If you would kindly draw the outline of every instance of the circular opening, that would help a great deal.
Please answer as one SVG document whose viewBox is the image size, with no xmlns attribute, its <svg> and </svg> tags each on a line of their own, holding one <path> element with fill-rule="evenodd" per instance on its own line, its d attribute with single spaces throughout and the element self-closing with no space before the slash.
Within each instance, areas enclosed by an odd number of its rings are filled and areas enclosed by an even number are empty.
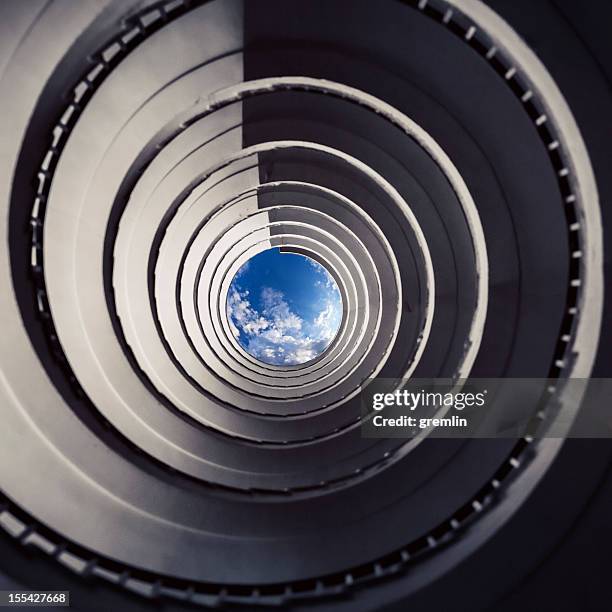
<svg viewBox="0 0 612 612">
<path fill-rule="evenodd" d="M 264 363 L 277 366 L 292 366 L 304 364 L 317 358 L 328 348 L 339 331 L 343 313 L 343 301 L 336 282 L 326 268 L 309 257 L 277 248 L 272 248 L 257 254 L 247 261 L 236 273 L 229 287 L 226 303 L 226 311 L 230 329 L 240 346 L 254 358 Z"/>
</svg>

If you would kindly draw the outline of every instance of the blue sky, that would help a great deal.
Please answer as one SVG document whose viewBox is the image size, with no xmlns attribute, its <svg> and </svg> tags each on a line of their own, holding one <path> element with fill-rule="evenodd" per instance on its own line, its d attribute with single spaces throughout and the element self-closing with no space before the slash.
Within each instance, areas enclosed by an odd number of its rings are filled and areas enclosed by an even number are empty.
<svg viewBox="0 0 612 612">
<path fill-rule="evenodd" d="M 280 252 L 277 247 L 259 253 L 242 266 L 232 281 L 228 293 L 226 308 L 231 330 L 238 342 L 247 352 L 260 361 L 274 365 L 295 365 L 307 362 L 315 358 L 327 348 L 337 333 L 342 319 L 342 301 L 337 285 L 325 268 L 311 259 L 298 254 Z"/>
</svg>

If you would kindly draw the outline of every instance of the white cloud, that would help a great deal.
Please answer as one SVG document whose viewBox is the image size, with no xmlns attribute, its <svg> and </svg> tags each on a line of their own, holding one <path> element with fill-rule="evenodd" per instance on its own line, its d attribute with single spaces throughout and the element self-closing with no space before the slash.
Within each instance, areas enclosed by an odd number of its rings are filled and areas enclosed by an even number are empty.
<svg viewBox="0 0 612 612">
<path fill-rule="evenodd" d="M 275 365 L 295 365 L 312 360 L 325 349 L 335 334 L 338 326 L 341 314 L 332 301 L 328 301 L 311 326 L 306 325 L 300 316 L 293 312 L 283 293 L 265 286 L 261 292 L 262 311 L 258 312 L 248 300 L 248 291 L 230 290 L 227 302 L 227 314 L 231 330 L 236 338 L 242 337 L 241 342 L 246 350 L 256 358 Z"/>
<path fill-rule="evenodd" d="M 328 301 L 324 308 L 316 318 L 313 325 L 320 331 L 320 337 L 331 342 L 338 328 L 339 320 L 339 313 L 337 305 L 330 301 Z"/>
</svg>

